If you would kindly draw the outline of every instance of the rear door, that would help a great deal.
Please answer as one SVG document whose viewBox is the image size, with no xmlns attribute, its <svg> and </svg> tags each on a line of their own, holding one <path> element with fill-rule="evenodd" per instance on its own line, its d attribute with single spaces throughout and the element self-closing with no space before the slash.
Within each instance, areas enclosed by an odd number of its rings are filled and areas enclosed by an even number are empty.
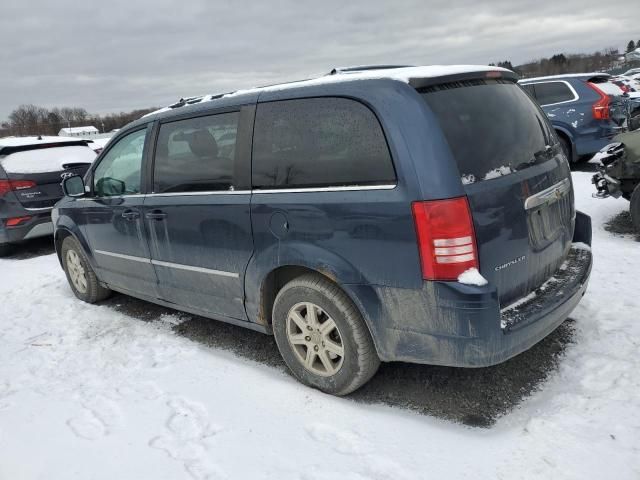
<svg viewBox="0 0 640 480">
<path fill-rule="evenodd" d="M 0 158 L 0 163 L 8 178 L 15 185 L 13 191 L 19 203 L 24 207 L 30 209 L 49 209 L 63 196 L 61 183 L 64 178 L 75 175 L 84 175 L 95 158 L 95 152 L 83 142 L 78 143 L 37 145 L 17 147 L 17 151 Z"/>
<path fill-rule="evenodd" d="M 223 110 L 213 114 L 160 123 L 155 151 L 153 174 L 153 193 L 147 196 L 144 205 L 144 217 L 151 247 L 151 259 L 158 276 L 160 293 L 163 299 L 181 305 L 192 307 L 211 314 L 246 320 L 244 305 L 244 273 L 253 251 L 250 212 L 250 151 L 253 117 L 253 106 L 241 109 Z"/>
<path fill-rule="evenodd" d="M 557 270 L 565 259 L 572 240 L 575 218 L 572 186 L 568 162 L 545 115 L 519 86 L 509 81 L 487 79 L 437 85 L 421 90 L 422 95 L 437 117 L 457 163 L 472 211 L 478 246 L 481 273 L 498 287 L 501 304 L 505 306 L 537 288 Z"/>
</svg>

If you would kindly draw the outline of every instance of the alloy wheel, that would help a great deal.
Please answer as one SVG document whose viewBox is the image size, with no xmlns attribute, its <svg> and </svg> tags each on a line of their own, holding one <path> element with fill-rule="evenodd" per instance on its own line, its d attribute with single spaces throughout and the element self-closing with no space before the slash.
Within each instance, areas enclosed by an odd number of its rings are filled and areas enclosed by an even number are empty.
<svg viewBox="0 0 640 480">
<path fill-rule="evenodd" d="M 288 313 L 286 330 L 287 338 L 296 356 L 306 370 L 314 374 L 326 377 L 334 375 L 339 371 L 342 366 L 344 358 L 344 347 L 341 335 L 336 323 L 322 308 L 315 304 L 308 302 L 303 302 L 293 306 Z"/>
<path fill-rule="evenodd" d="M 66 260 L 68 272 L 74 287 L 81 293 L 87 293 L 87 282 L 86 273 L 79 256 L 74 250 L 68 250 L 66 256 Z"/>
</svg>

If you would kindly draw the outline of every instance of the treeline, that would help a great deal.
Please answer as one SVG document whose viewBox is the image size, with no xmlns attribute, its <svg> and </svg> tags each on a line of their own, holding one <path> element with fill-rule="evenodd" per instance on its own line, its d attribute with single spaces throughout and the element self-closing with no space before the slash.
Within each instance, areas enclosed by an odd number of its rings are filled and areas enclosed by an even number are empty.
<svg viewBox="0 0 640 480">
<path fill-rule="evenodd" d="M 640 40 L 638 40 L 634 45 L 634 41 L 632 40 L 630 40 L 627 45 L 626 52 L 627 54 L 635 49 L 636 49 L 640 48 Z"/>
<path fill-rule="evenodd" d="M 104 115 L 90 114 L 84 108 L 74 107 L 65 107 L 49 109 L 35 105 L 30 104 L 20 106 L 11 112 L 7 121 L 0 124 L 0 137 L 7 136 L 42 135 L 57 135 L 62 128 L 68 127 L 95 126 L 102 134 L 119 128 L 149 112 L 156 110 L 156 108 L 141 109 L 128 112 L 113 113 Z"/>
<path fill-rule="evenodd" d="M 619 50 L 612 48 L 601 51 L 595 52 L 591 54 L 566 54 L 562 53 L 556 54 L 550 57 L 527 63 L 516 67 L 517 72 L 524 77 L 531 77 L 547 75 L 555 75 L 569 73 L 598 72 L 611 70 L 617 67 L 621 64 Z"/>
<path fill-rule="evenodd" d="M 529 77 L 575 73 L 606 71 L 614 70 L 621 67 L 632 68 L 640 65 L 640 61 L 626 62 L 622 53 L 615 47 L 610 47 L 603 50 L 587 54 L 578 54 L 558 53 L 550 57 L 540 59 L 519 65 L 513 66 L 510 60 L 506 60 L 489 64 L 511 69 L 523 77 Z M 640 39 L 636 43 L 632 40 L 627 43 L 626 54 L 640 47 Z"/>
</svg>

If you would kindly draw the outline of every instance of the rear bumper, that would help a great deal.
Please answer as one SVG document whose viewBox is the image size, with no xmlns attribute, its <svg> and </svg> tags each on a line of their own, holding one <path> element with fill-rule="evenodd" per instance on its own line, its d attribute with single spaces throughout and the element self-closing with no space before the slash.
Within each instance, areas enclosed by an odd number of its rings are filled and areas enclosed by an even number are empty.
<svg viewBox="0 0 640 480">
<path fill-rule="evenodd" d="M 51 217 L 50 212 L 41 212 L 43 213 L 31 214 L 32 218 L 24 224 L 16 227 L 12 227 L 8 228 L 4 226 L 4 220 L 0 220 L 0 244 L 5 244 L 18 243 L 24 240 L 45 236 L 53 234 L 53 225 L 51 221 Z"/>
<path fill-rule="evenodd" d="M 421 290 L 405 290 L 376 287 L 381 309 L 379 318 L 387 325 L 371 325 L 378 352 L 382 360 L 462 367 L 483 367 L 501 363 L 533 346 L 557 328 L 570 314 L 585 293 L 591 271 L 592 257 L 590 249 L 576 244 L 572 249 L 564 264 L 552 278 L 527 299 L 501 310 L 496 289 L 490 285 L 480 287 L 461 284 L 457 282 L 425 282 Z M 573 240 L 589 246 L 591 240 L 590 218 L 580 213 L 580 225 Z"/>
</svg>

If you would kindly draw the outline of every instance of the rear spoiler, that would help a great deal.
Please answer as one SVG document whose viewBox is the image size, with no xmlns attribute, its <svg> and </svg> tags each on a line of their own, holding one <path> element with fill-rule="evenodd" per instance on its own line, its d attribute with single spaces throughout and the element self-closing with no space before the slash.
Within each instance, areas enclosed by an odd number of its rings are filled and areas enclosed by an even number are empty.
<svg viewBox="0 0 640 480">
<path fill-rule="evenodd" d="M 25 145 L 13 146 L 0 146 L 0 156 L 3 156 L 19 152 L 25 151 L 36 150 L 55 147 L 68 146 L 88 146 L 91 140 L 73 140 L 75 141 L 53 142 L 41 143 Z"/>
<path fill-rule="evenodd" d="M 506 80 L 515 83 L 517 82 L 519 78 L 516 73 L 511 71 L 495 70 L 490 70 L 486 71 L 468 72 L 435 77 L 421 78 L 409 78 L 409 84 L 416 89 L 419 89 L 435 85 L 446 83 L 450 83 L 462 81 L 487 79 L 502 80 Z"/>
</svg>

